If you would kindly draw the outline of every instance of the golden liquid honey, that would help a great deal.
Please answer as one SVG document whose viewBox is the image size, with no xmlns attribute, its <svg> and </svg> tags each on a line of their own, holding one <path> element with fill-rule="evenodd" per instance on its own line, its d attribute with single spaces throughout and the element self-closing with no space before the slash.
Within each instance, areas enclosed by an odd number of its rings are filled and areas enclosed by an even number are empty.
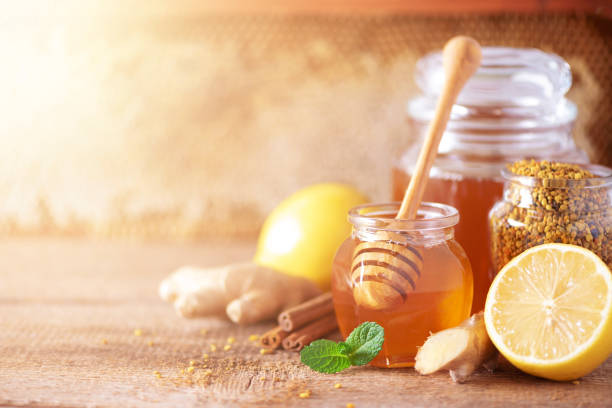
<svg viewBox="0 0 612 408">
<path fill-rule="evenodd" d="M 502 196 L 503 181 L 493 178 L 476 178 L 467 176 L 459 178 L 429 178 L 423 200 L 443 203 L 453 206 L 459 211 L 460 217 L 459 223 L 455 227 L 455 238 L 465 250 L 472 266 L 474 281 L 474 296 L 471 310 L 472 314 L 483 310 L 489 288 L 496 271 L 494 271 L 489 250 L 490 246 L 488 232 L 488 212 Z M 393 200 L 401 200 L 410 178 L 406 172 L 398 168 L 394 168 L 392 173 L 393 195 Z"/>
<path fill-rule="evenodd" d="M 360 240 L 359 225 L 354 227 L 353 237 L 346 240 L 338 250 L 332 268 L 332 292 L 336 314 L 341 334 L 346 338 L 355 327 L 366 321 L 372 321 L 381 325 L 385 331 L 385 340 L 381 352 L 370 364 L 381 367 L 406 367 L 413 366 L 417 348 L 421 346 L 430 334 L 457 325 L 469 316 L 472 301 L 473 285 L 470 264 L 462 248 L 452 237 L 452 231 L 443 238 L 433 239 L 427 233 L 419 235 L 420 242 L 416 241 L 410 244 L 422 254 L 423 264 L 420 276 L 415 281 L 415 289 L 405 292 L 405 299 L 399 306 L 381 310 L 376 310 L 358 305 L 353 297 L 354 277 L 352 266 L 354 249 Z"/>
</svg>

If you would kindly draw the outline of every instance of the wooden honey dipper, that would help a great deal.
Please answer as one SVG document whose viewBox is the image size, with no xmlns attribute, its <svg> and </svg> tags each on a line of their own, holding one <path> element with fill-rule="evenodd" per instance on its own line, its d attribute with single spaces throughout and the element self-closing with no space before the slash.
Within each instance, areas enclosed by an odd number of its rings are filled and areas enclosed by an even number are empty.
<svg viewBox="0 0 612 408">
<path fill-rule="evenodd" d="M 382 240 L 359 243 L 354 250 L 351 271 L 351 279 L 353 283 L 353 298 L 358 305 L 379 310 L 391 308 L 399 305 L 405 301 L 407 293 L 415 289 L 423 267 L 423 256 L 419 249 L 406 244 L 393 243 L 389 237 L 379 233 Z M 457 36 L 448 41 L 443 50 L 443 64 L 445 75 L 445 83 L 412 176 L 395 220 L 412 220 L 416 218 L 431 168 L 436 156 L 439 144 L 457 97 L 466 82 L 476 71 L 480 65 L 481 51 L 479 44 L 473 39 L 465 36 Z"/>
</svg>

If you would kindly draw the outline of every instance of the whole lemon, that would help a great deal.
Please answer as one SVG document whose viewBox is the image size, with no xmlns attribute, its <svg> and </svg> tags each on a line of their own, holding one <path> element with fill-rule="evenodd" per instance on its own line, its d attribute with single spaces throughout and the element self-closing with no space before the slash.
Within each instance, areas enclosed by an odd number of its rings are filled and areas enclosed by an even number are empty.
<svg viewBox="0 0 612 408">
<path fill-rule="evenodd" d="M 259 237 L 257 251 L 254 259 L 256 263 L 274 268 L 291 275 L 307 278 L 314 282 L 323 290 L 328 290 L 330 286 L 332 260 L 337 249 L 350 234 L 352 228 L 347 220 L 347 213 L 353 207 L 368 201 L 367 197 L 351 186 L 335 183 L 324 183 L 310 186 L 295 193 L 279 204 L 266 219 Z"/>
</svg>

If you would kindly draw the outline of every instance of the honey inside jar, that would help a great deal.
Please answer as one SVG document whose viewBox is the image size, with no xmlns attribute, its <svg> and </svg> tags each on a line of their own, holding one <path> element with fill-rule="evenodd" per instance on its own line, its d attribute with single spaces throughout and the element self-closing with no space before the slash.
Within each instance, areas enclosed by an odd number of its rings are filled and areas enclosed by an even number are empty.
<svg viewBox="0 0 612 408">
<path fill-rule="evenodd" d="M 471 268 L 465 252 L 453 238 L 453 227 L 458 221 L 458 213 L 453 207 L 432 203 L 422 203 L 417 220 L 411 221 L 392 219 L 399 209 L 397 204 L 368 205 L 357 207 L 348 214 L 353 226 L 352 236 L 343 243 L 335 257 L 332 270 L 332 291 L 337 320 L 342 335 L 346 338 L 355 327 L 366 321 L 374 321 L 385 329 L 385 340 L 381 352 L 370 364 L 381 367 L 413 367 L 417 348 L 423 344 L 430 333 L 455 326 L 469 316 L 472 301 L 473 287 Z M 375 291 L 366 303 L 356 294 L 362 294 L 364 289 L 373 287 L 383 291 L 388 297 L 378 298 Z M 356 250 L 362 243 L 367 243 L 369 248 L 386 247 L 370 253 L 368 258 L 363 258 L 363 251 Z M 419 255 L 418 266 L 408 261 L 401 255 L 407 252 Z M 376 257 L 384 252 L 387 262 L 378 262 Z M 388 262 L 400 266 L 389 267 Z"/>
<path fill-rule="evenodd" d="M 474 293 L 472 313 L 475 313 L 483 309 L 490 284 L 494 275 L 489 252 L 488 223 L 487 214 L 491 208 L 502 195 L 503 180 L 496 178 L 460 176 L 443 178 L 437 177 L 430 177 L 424 195 L 424 200 L 432 202 L 443 202 L 456 208 L 461 215 L 461 222 L 455 226 L 455 236 L 469 256 L 474 276 Z M 410 176 L 404 171 L 398 168 L 394 168 L 392 177 L 393 181 L 393 199 L 401 199 L 409 182 Z"/>
</svg>

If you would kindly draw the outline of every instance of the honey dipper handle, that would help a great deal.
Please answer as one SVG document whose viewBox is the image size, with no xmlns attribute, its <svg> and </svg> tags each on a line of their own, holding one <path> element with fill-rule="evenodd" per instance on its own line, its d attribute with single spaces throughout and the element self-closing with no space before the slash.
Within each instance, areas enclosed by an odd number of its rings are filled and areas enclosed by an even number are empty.
<svg viewBox="0 0 612 408">
<path fill-rule="evenodd" d="M 459 93 L 467 81 L 476 71 L 480 65 L 481 57 L 481 50 L 479 45 L 473 38 L 462 36 L 457 36 L 448 41 L 443 50 L 443 64 L 445 75 L 445 84 L 437 104 L 434 116 L 431 122 L 422 148 L 401 205 L 396 218 L 401 219 L 415 219 L 425 188 L 431 167 L 435 159 L 440 141 L 451 113 L 451 109 Z"/>
</svg>

